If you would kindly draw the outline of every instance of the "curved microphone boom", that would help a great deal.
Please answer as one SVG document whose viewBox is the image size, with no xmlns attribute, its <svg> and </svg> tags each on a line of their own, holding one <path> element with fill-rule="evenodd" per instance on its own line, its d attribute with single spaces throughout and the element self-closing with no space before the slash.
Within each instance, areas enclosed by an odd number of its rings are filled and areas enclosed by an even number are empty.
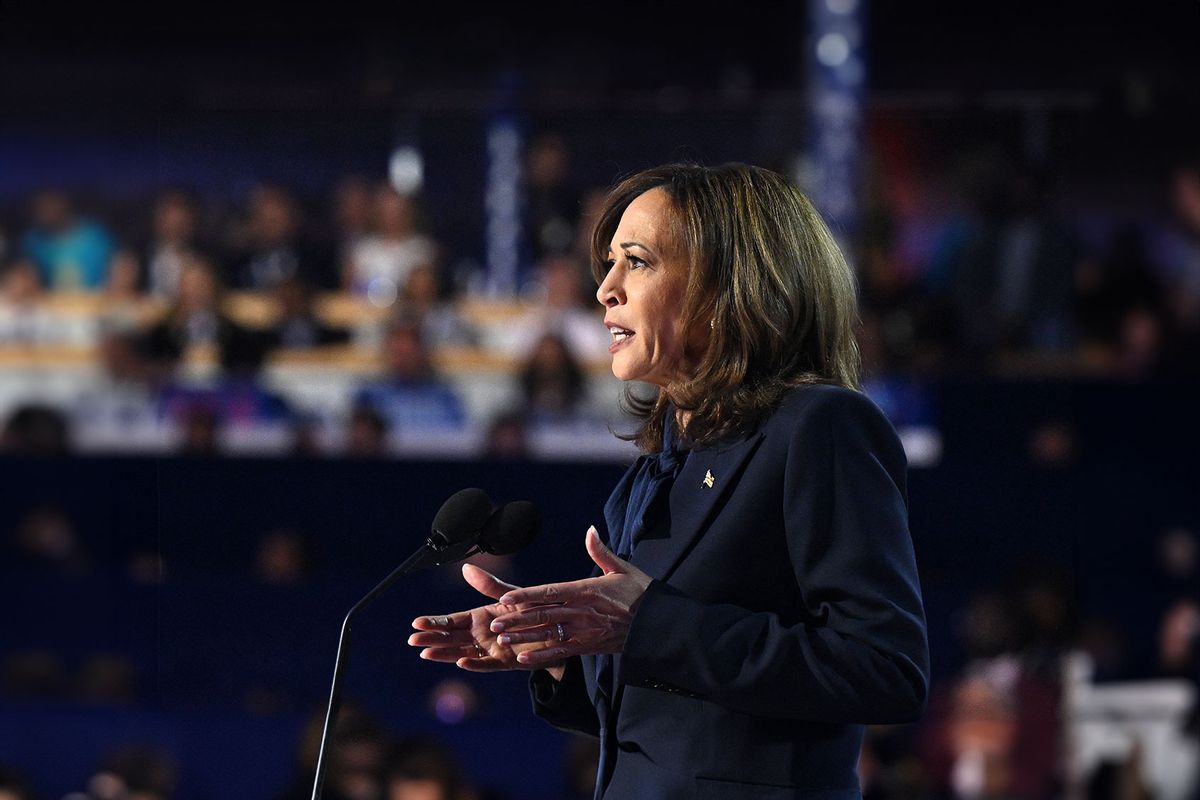
<svg viewBox="0 0 1200 800">
<path fill-rule="evenodd" d="M 499 555 L 515 552 L 530 543 L 541 529 L 541 515 L 535 506 L 527 501 L 510 502 L 495 511 L 486 493 L 476 488 L 468 488 L 455 493 L 442 505 L 434 519 L 430 536 L 422 546 L 351 608 L 343 620 L 338 645 L 328 707 L 324 722 L 313 787 L 312 800 L 320 800 L 327 766 L 327 750 L 332 726 L 340 706 L 341 679 L 346 661 L 345 655 L 352 621 L 357 615 L 406 574 L 428 567 L 452 563 L 480 552 L 486 552 Z"/>
</svg>

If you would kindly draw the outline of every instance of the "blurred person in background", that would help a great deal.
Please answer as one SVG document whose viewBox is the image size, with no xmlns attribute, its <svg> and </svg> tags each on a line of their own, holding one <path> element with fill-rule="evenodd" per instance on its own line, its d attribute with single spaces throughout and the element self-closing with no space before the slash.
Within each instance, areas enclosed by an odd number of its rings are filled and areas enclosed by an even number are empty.
<svg viewBox="0 0 1200 800">
<path fill-rule="evenodd" d="M 352 409 L 349 422 L 344 454 L 353 458 L 385 458 L 389 452 L 389 426 L 387 420 L 371 405 L 357 405 Z"/>
<path fill-rule="evenodd" d="M 1099 364 L 1110 370 L 1130 358 L 1124 354 L 1134 343 L 1126 338 L 1130 331 L 1127 322 L 1135 316 L 1147 314 L 1156 321 L 1164 318 L 1165 292 L 1159 277 L 1160 270 L 1151 262 L 1142 232 L 1134 225 L 1124 225 L 1113 233 L 1105 253 L 1099 260 L 1089 259 L 1080 264 L 1075 281 L 1075 323 L 1079 334 L 1081 354 L 1088 362 Z"/>
<path fill-rule="evenodd" d="M 63 507 L 53 504 L 34 506 L 19 519 L 12 536 L 14 561 L 28 568 L 46 570 L 62 574 L 74 575 L 90 571 L 92 562 L 78 535 L 74 521 Z"/>
<path fill-rule="evenodd" d="M 150 430 L 156 426 L 158 419 L 158 390 L 154 372 L 141 353 L 139 336 L 118 326 L 103 327 L 97 353 L 101 368 L 99 374 L 80 390 L 70 408 L 71 423 L 84 435 L 96 435 L 107 441 L 117 441 L 135 430 Z"/>
<path fill-rule="evenodd" d="M 526 413 L 519 409 L 504 412 L 496 416 L 489 425 L 485 443 L 485 458 L 497 460 L 521 460 L 530 457 Z"/>
<path fill-rule="evenodd" d="M 197 209 L 194 199 L 185 192 L 178 190 L 169 190 L 161 193 L 155 198 L 152 215 L 152 229 L 150 239 L 143 251 L 144 262 L 147 266 L 144 284 L 148 293 L 152 296 L 167 301 L 173 300 L 177 295 L 182 274 L 189 257 L 198 253 Z"/>
<path fill-rule="evenodd" d="M 401 740 L 394 745 L 385 766 L 383 800 L 469 800 L 475 796 L 468 788 L 466 777 L 453 754 L 446 746 L 430 738 L 410 738 Z"/>
<path fill-rule="evenodd" d="M 332 199 L 334 235 L 334 251 L 337 264 L 343 267 L 351 262 L 355 248 L 371 234 L 374 212 L 373 189 L 369 180 L 359 175 L 349 175 L 340 179 L 334 189 Z"/>
<path fill-rule="evenodd" d="M 221 309 L 222 288 L 211 263 L 193 254 L 186 258 L 180 276 L 176 300 L 163 319 L 149 329 L 143 337 L 143 349 L 146 357 L 156 364 L 160 371 L 169 373 L 192 348 L 214 348 L 222 368 L 235 372 L 255 372 L 264 358 L 266 343 L 261 335 L 242 326 L 231 319 Z"/>
<path fill-rule="evenodd" d="M 978 591 L 959 614 L 958 632 L 967 662 L 958 676 L 934 685 L 928 713 L 920 728 L 920 751 L 936 796 L 958 798 L 988 797 L 992 798 L 1015 797 L 1044 800 L 1057 797 L 1061 786 L 1057 688 L 1025 665 L 1019 653 L 1028 637 L 1019 603 L 1000 591 Z"/>
<path fill-rule="evenodd" d="M 573 248 L 580 211 L 580 196 L 571 183 L 569 149 L 563 137 L 554 133 L 546 133 L 533 139 L 526 157 L 526 186 L 524 230 L 528 232 L 533 259 L 536 263 L 547 257 L 569 254 Z"/>
<path fill-rule="evenodd" d="M 260 537 L 254 561 L 255 578 L 263 584 L 274 586 L 289 586 L 301 584 L 310 579 L 313 568 L 313 543 L 312 538 L 297 530 L 288 528 L 278 528 L 267 532 Z"/>
<path fill-rule="evenodd" d="M 401 431 L 418 431 L 429 429 L 460 428 L 465 422 L 465 415 L 459 398 L 452 388 L 437 375 L 423 341 L 419 322 L 406 314 L 393 320 L 386 333 L 383 352 L 385 374 L 382 378 L 361 388 L 355 396 L 354 405 L 372 408 L 386 421 L 389 428 Z"/>
<path fill-rule="evenodd" d="M 290 192 L 279 186 L 259 185 L 250 193 L 247 220 L 236 236 L 231 263 L 232 285 L 238 289 L 255 290 L 273 289 L 286 279 L 299 277 L 319 286 L 328 285 L 327 265 L 321 263 L 321 255 L 303 241 L 300 207 Z"/>
<path fill-rule="evenodd" d="M 0 345 L 34 345 L 54 343 L 59 337 L 59 320 L 46 308 L 36 265 L 30 259 L 18 259 L 6 265 L 0 275 Z"/>
<path fill-rule="evenodd" d="M 327 772 L 322 794 L 323 800 L 379 800 L 385 796 L 383 782 L 385 768 L 392 739 L 382 724 L 366 710 L 351 699 L 342 702 L 329 742 Z M 309 715 L 299 742 L 295 772 L 288 788 L 277 796 L 276 800 L 310 800 L 326 710 L 322 707 Z"/>
<path fill-rule="evenodd" d="M 574 417 L 586 401 L 586 383 L 584 373 L 562 337 L 553 333 L 547 333 L 536 342 L 519 375 L 523 407 L 533 423 L 563 421 Z"/>
<path fill-rule="evenodd" d="M 584 363 L 606 358 L 611 338 L 606 333 L 597 310 L 586 304 L 583 280 L 584 272 L 579 262 L 568 256 L 553 256 L 539 263 L 536 272 L 538 284 L 545 292 L 520 318 L 511 323 L 503 333 L 504 337 L 503 349 L 515 356 L 522 357 L 532 352 L 536 342 L 547 333 L 558 334 Z"/>
<path fill-rule="evenodd" d="M 59 408 L 46 404 L 31 402 L 19 405 L 12 410 L 0 435 L 0 451 L 17 454 L 44 457 L 59 457 L 67 455 L 71 449 L 71 430 L 68 418 Z"/>
<path fill-rule="evenodd" d="M 418 212 L 414 199 L 383 183 L 375 191 L 373 201 L 373 232 L 359 240 L 343 269 L 343 288 L 368 299 L 373 303 L 382 306 L 390 305 L 397 297 L 412 271 L 419 266 L 430 266 L 437 263 L 438 249 L 435 242 L 421 231 L 418 221 Z"/>
<path fill-rule="evenodd" d="M 30 225 L 23 238 L 22 252 L 37 266 L 42 286 L 56 292 L 97 291 L 105 285 L 114 246 L 111 236 L 101 223 L 78 216 L 72 202 L 65 192 L 55 189 L 44 189 L 35 194 L 31 202 Z"/>
<path fill-rule="evenodd" d="M 162 749 L 147 745 L 131 745 L 120 746 L 103 759 L 101 766 L 88 782 L 87 791 L 90 800 L 170 800 L 174 798 L 178 781 L 178 772 L 174 758 Z"/>
<path fill-rule="evenodd" d="M 36 796 L 30 783 L 20 772 L 0 763 L 0 800 L 36 800 Z"/>
<path fill-rule="evenodd" d="M 439 271 L 430 265 L 419 265 L 410 272 L 402 293 L 400 307 L 402 313 L 410 314 L 418 319 L 421 327 L 423 339 L 433 351 L 448 346 L 476 346 L 479 341 L 479 333 L 456 310 L 451 298 L 445 297 L 441 284 Z"/>
<path fill-rule="evenodd" d="M 348 343 L 351 332 L 326 325 L 315 315 L 311 287 L 299 277 L 290 277 L 281 281 L 273 290 L 280 312 L 280 317 L 266 334 L 266 346 L 272 349 L 301 350 Z"/>
<path fill-rule="evenodd" d="M 993 149 L 982 149 L 964 154 L 957 169 L 957 191 L 964 204 L 962 214 L 943 225 L 926 273 L 927 284 L 953 325 L 946 342 L 960 367 L 974 367 L 980 357 L 990 358 L 1008 351 L 1060 351 L 1072 343 L 1069 322 L 1071 284 L 1082 255 L 1072 233 L 1054 217 L 1049 206 L 1049 178 L 1043 169 L 1018 164 Z"/>
</svg>

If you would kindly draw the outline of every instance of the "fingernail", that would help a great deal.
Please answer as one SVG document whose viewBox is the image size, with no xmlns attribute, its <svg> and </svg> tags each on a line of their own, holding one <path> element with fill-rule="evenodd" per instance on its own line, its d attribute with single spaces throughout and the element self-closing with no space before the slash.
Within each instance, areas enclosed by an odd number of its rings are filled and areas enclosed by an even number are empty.
<svg viewBox="0 0 1200 800">
<path fill-rule="evenodd" d="M 522 652 L 517 655 L 517 661 L 521 663 L 528 663 L 530 659 L 530 655 L 526 652 Z"/>
<path fill-rule="evenodd" d="M 594 525 L 590 525 L 588 529 L 588 533 L 593 534 L 598 536 L 598 531 Z"/>
<path fill-rule="evenodd" d="M 505 625 L 501 622 L 497 620 L 492 622 L 490 627 L 492 631 L 497 633 L 501 632 L 505 630 Z"/>
<path fill-rule="evenodd" d="M 503 645 L 507 645 L 511 644 L 512 640 L 512 636 L 507 634 L 502 634 L 497 637 L 497 642 Z"/>
<path fill-rule="evenodd" d="M 503 605 L 513 605 L 513 600 L 509 595 L 505 594 L 497 602 Z"/>
</svg>

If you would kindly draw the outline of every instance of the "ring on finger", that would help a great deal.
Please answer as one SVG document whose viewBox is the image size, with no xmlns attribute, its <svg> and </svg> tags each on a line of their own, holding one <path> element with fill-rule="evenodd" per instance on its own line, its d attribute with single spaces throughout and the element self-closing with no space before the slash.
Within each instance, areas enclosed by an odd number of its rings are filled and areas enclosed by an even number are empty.
<svg viewBox="0 0 1200 800">
<path fill-rule="evenodd" d="M 477 654 L 479 658 L 484 658 L 486 654 L 482 647 L 479 643 L 475 643 L 475 647 Z"/>
<path fill-rule="evenodd" d="M 559 622 L 560 623 L 556 623 L 556 627 L 557 637 L 559 642 L 565 641 L 569 638 L 564 627 L 563 623 Z"/>
</svg>

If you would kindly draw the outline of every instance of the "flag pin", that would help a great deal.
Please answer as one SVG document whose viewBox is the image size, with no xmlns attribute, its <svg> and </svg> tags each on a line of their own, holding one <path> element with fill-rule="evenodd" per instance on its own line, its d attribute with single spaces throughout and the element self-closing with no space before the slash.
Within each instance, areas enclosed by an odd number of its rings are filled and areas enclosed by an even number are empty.
<svg viewBox="0 0 1200 800">
<path fill-rule="evenodd" d="M 703 480 L 703 484 L 708 488 L 712 488 L 714 485 L 715 479 L 713 475 L 710 470 L 706 470 L 706 474 Z"/>
</svg>

